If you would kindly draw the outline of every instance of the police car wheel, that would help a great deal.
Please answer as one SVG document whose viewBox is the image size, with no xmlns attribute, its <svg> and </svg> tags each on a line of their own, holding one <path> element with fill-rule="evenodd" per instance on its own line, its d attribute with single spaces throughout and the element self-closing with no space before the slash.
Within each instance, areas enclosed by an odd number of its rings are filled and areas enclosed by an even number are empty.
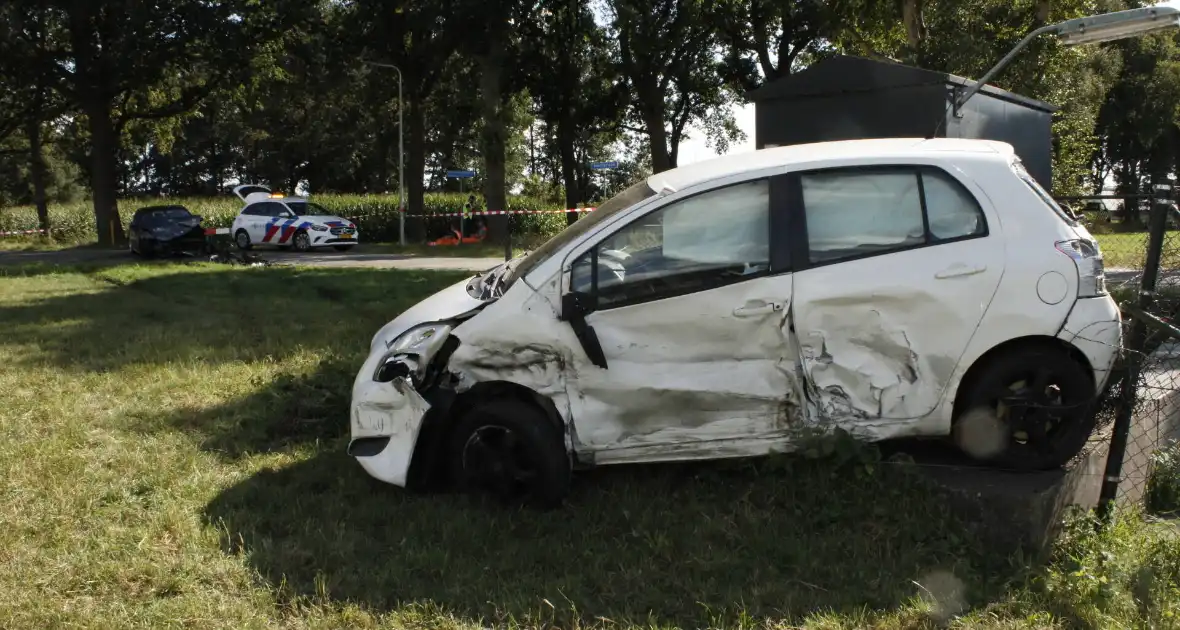
<svg viewBox="0 0 1180 630">
<path fill-rule="evenodd" d="M 251 248 L 251 244 L 249 234 L 244 230 L 239 229 L 235 235 L 235 242 L 239 249 L 248 250 Z"/>
<path fill-rule="evenodd" d="M 293 247 L 295 251 L 304 252 L 311 250 L 311 245 L 310 236 L 305 232 L 301 231 L 296 233 L 293 238 Z"/>
</svg>

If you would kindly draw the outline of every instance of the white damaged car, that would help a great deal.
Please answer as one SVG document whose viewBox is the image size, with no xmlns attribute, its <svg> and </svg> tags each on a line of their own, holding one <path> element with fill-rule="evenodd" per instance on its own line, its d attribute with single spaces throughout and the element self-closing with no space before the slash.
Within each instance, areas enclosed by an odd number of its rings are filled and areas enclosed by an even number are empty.
<svg viewBox="0 0 1180 630">
<path fill-rule="evenodd" d="M 1120 310 L 1106 291 L 1102 259 L 1095 239 L 1030 177 L 1008 144 L 979 140 L 881 139 L 783 147 L 729 156 L 652 175 L 602 205 L 536 250 L 441 291 L 405 312 L 378 331 L 352 388 L 350 453 L 375 479 L 412 488 L 442 484 L 556 505 L 567 493 L 572 469 L 594 465 L 753 456 L 792 449 L 804 429 L 840 428 L 869 441 L 911 436 L 951 437 L 973 456 L 1002 467 L 1031 470 L 1058 467 L 1076 455 L 1092 432 L 1095 395 L 1104 388 L 1121 344 Z"/>
</svg>

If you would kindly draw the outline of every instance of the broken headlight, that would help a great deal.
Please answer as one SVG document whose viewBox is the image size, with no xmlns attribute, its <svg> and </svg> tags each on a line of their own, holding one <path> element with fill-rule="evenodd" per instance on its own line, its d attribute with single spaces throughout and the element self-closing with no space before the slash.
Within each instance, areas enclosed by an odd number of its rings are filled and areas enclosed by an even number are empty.
<svg viewBox="0 0 1180 630">
<path fill-rule="evenodd" d="M 437 323 L 418 326 L 407 331 L 388 344 L 385 355 L 379 363 L 373 379 L 379 382 L 388 382 L 400 377 L 409 377 L 417 386 L 431 360 L 445 342 L 452 328 L 450 325 Z"/>
</svg>

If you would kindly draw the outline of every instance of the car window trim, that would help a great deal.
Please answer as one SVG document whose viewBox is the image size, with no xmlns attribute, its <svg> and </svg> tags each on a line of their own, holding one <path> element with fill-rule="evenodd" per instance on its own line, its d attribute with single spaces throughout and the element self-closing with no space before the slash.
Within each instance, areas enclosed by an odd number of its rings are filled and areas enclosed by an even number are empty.
<svg viewBox="0 0 1180 630">
<path fill-rule="evenodd" d="M 931 164 L 898 162 L 894 163 L 863 165 L 845 165 L 793 171 L 787 175 L 791 203 L 789 211 L 792 218 L 792 265 L 796 271 L 800 271 L 933 247 L 986 238 L 991 234 L 987 214 L 977 195 L 958 178 L 940 166 Z M 918 178 L 920 202 L 926 242 L 822 261 L 811 262 L 809 234 L 806 223 L 806 211 L 803 194 L 802 178 L 807 175 L 827 173 L 853 173 L 896 172 L 910 169 Z M 964 191 L 974 203 L 984 227 L 980 233 L 937 240 L 930 231 L 925 186 L 922 175 L 924 171 L 933 171 L 946 177 L 952 184 Z"/>
<path fill-rule="evenodd" d="M 588 301 L 586 314 L 617 309 L 704 292 L 744 282 L 771 277 L 791 272 L 791 244 L 784 238 L 776 236 L 776 227 L 790 220 L 788 206 L 790 189 L 785 174 L 768 174 L 737 181 L 733 181 L 694 192 L 648 209 L 610 231 L 600 234 L 591 246 L 575 257 L 571 257 L 569 278 L 572 283 L 572 271 L 582 257 L 589 254 L 591 259 L 591 293 L 587 295 Z M 598 285 L 597 268 L 599 247 L 606 241 L 653 214 L 699 196 L 712 193 L 736 186 L 744 185 L 762 181 L 768 182 L 768 199 L 767 218 L 769 265 L 766 271 L 735 277 L 734 281 L 687 290 L 671 291 L 665 294 L 646 295 L 602 305 L 598 304 Z M 567 285 L 564 292 L 572 292 L 572 286 Z M 776 269 L 776 262 L 784 267 Z"/>
</svg>

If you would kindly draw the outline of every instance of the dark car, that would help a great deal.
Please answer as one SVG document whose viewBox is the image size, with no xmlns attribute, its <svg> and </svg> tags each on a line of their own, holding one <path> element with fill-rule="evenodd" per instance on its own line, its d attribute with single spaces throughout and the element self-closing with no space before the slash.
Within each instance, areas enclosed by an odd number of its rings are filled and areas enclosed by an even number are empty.
<svg viewBox="0 0 1180 630">
<path fill-rule="evenodd" d="M 129 237 L 129 248 L 132 253 L 145 256 L 186 252 L 201 252 L 205 243 L 204 231 L 201 225 L 202 217 L 191 213 L 182 205 L 162 205 L 139 208 L 136 212 L 130 224 Z"/>
</svg>

